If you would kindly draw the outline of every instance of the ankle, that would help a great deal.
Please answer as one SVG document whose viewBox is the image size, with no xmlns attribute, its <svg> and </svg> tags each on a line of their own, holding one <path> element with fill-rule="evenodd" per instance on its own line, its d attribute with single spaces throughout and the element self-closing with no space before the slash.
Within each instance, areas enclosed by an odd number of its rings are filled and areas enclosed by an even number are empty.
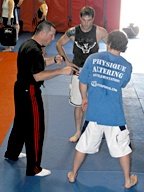
<svg viewBox="0 0 144 192">
<path fill-rule="evenodd" d="M 79 136 L 81 134 L 81 130 L 77 130 L 76 132 L 77 133 L 75 134 Z"/>
</svg>

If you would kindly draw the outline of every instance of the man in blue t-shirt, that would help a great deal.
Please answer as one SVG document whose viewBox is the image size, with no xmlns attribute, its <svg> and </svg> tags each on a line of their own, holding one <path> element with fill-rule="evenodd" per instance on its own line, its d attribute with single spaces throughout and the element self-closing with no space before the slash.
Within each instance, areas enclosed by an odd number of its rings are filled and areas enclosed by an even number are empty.
<svg viewBox="0 0 144 192">
<path fill-rule="evenodd" d="M 108 35 L 107 48 L 107 52 L 95 53 L 88 57 L 81 72 L 79 76 L 80 84 L 80 90 L 82 98 L 82 107 L 83 111 L 86 111 L 85 122 L 83 128 L 83 133 L 80 138 L 76 146 L 76 152 L 72 171 L 68 172 L 68 178 L 70 182 L 74 182 L 76 178 L 79 169 L 81 165 L 85 158 L 86 154 L 92 154 L 98 152 L 103 135 L 104 133 L 106 140 L 107 144 L 111 157 L 119 158 L 121 167 L 123 171 L 125 180 L 124 187 L 128 189 L 135 185 L 137 182 L 137 175 L 130 175 L 130 154 L 132 151 L 130 144 L 129 132 L 127 128 L 124 113 L 122 101 L 122 88 L 124 88 L 130 80 L 132 71 L 132 65 L 119 54 L 126 51 L 128 41 L 127 37 L 123 32 L 119 31 L 113 31 Z"/>
</svg>

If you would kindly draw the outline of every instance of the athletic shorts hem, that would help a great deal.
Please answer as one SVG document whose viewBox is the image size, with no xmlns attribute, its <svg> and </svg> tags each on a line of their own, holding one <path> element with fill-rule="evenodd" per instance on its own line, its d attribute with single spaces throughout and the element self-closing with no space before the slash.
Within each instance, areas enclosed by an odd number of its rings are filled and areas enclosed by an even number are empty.
<svg viewBox="0 0 144 192">
<path fill-rule="evenodd" d="M 77 107 L 81 107 L 83 105 L 79 104 L 81 105 L 75 104 L 74 103 L 70 101 L 70 100 L 69 98 L 69 103 L 73 106 Z"/>
<path fill-rule="evenodd" d="M 80 148 L 76 146 L 75 149 L 79 152 L 86 154 L 94 154 L 99 152 L 99 150 L 90 152 L 91 151 L 85 151 L 87 150 L 84 151 L 80 149 L 78 149 Z"/>
<path fill-rule="evenodd" d="M 122 154 L 123 155 L 115 155 L 109 154 L 114 158 L 119 158 L 123 157 L 132 153 L 132 149 L 130 149 L 128 153 L 128 150 L 127 152 Z"/>
</svg>

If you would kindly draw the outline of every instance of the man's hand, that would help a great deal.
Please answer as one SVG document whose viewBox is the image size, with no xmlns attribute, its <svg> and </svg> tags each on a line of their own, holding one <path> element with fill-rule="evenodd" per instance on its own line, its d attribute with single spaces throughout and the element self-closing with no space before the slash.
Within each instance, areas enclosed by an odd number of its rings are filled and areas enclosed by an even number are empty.
<svg viewBox="0 0 144 192">
<path fill-rule="evenodd" d="M 70 75 L 72 72 L 72 67 L 68 66 L 65 67 L 60 70 L 62 70 L 62 74 L 66 75 Z"/>
<path fill-rule="evenodd" d="M 75 75 L 79 75 L 79 67 L 73 63 L 72 62 L 68 62 L 67 65 L 67 66 L 71 66 Z"/>
<path fill-rule="evenodd" d="M 78 71 L 76 67 L 72 66 L 67 66 L 61 69 L 62 70 L 62 74 L 69 75 L 73 74 L 71 73 L 73 72 L 77 73 Z"/>
<path fill-rule="evenodd" d="M 58 64 L 60 64 L 64 61 L 63 56 L 59 55 L 56 55 L 54 58 L 54 62 Z"/>
</svg>

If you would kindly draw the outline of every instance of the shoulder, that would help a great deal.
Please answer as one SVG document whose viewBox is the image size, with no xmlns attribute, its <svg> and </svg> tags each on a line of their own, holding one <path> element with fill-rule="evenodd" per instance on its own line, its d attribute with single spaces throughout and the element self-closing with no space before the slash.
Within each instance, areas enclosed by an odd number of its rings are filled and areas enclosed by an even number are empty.
<svg viewBox="0 0 144 192">
<path fill-rule="evenodd" d="M 14 1 L 12 0 L 8 0 L 8 4 L 10 5 L 14 5 Z"/>
<path fill-rule="evenodd" d="M 97 41 L 99 41 L 103 40 L 105 43 L 107 41 L 108 33 L 106 29 L 102 27 L 97 25 L 96 28 L 96 33 Z"/>
<path fill-rule="evenodd" d="M 71 40 L 74 41 L 75 37 L 75 27 L 72 27 L 68 29 L 60 38 L 57 42 L 58 45 L 59 43 L 63 45 L 67 43 L 67 42 Z"/>
<path fill-rule="evenodd" d="M 66 32 L 66 34 L 70 39 L 71 36 L 75 36 L 76 27 L 71 27 L 73 28 L 69 28 Z"/>
<path fill-rule="evenodd" d="M 130 68 L 132 68 L 132 65 L 127 59 L 120 55 L 121 60 Z"/>
<path fill-rule="evenodd" d="M 40 8 L 45 9 L 49 8 L 47 7 L 49 6 L 45 3 L 42 3 L 40 6 Z"/>
<path fill-rule="evenodd" d="M 14 1 L 12 0 L 8 0 L 8 2 L 14 4 Z"/>
<path fill-rule="evenodd" d="M 107 32 L 105 28 L 100 26 L 96 25 L 96 28 L 98 32 L 103 32 L 101 33 L 106 32 Z"/>
</svg>

